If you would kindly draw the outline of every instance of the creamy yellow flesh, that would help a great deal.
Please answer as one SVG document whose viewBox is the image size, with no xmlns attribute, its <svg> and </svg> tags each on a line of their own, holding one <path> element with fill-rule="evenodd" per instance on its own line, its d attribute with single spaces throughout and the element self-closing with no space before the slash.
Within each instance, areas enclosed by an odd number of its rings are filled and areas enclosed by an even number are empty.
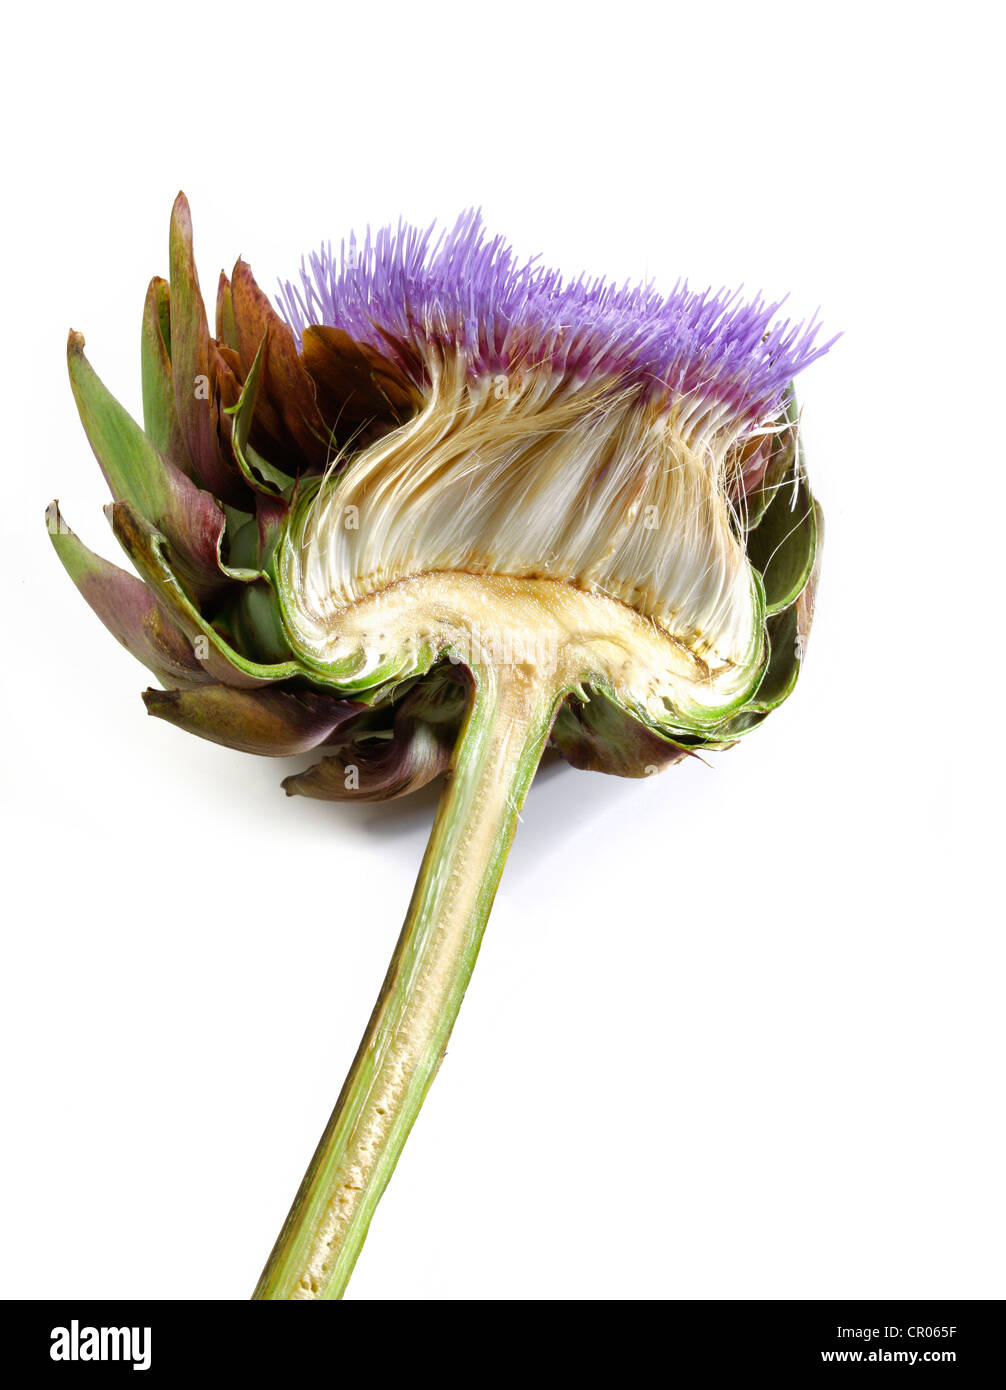
<svg viewBox="0 0 1006 1390">
<path fill-rule="evenodd" d="M 317 662 L 352 672 L 353 683 L 363 688 L 372 674 L 377 681 L 389 661 L 399 661 L 401 675 L 429 666 L 431 656 L 443 654 L 476 670 L 531 667 L 557 694 L 586 684 L 602 685 L 650 722 L 665 723 L 673 714 L 699 722 L 742 697 L 750 686 L 757 662 L 712 664 L 622 602 L 560 581 L 452 572 L 408 575 L 333 612 L 313 617 L 300 609 L 286 614 L 300 647 Z"/>
</svg>

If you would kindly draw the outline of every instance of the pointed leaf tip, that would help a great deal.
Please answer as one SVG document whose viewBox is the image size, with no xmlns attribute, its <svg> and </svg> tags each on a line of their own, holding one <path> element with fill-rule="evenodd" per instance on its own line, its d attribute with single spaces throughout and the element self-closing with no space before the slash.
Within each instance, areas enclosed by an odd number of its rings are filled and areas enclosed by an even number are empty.
<svg viewBox="0 0 1006 1390">
<path fill-rule="evenodd" d="M 215 680 L 227 685 L 252 688 L 304 674 L 302 668 L 294 661 L 267 665 L 248 660 L 232 648 L 205 619 L 179 580 L 165 552 L 165 538 L 127 502 L 115 502 L 106 511 L 112 521 L 113 531 L 140 575 L 156 595 L 161 606 L 196 648 L 201 665 Z"/>
<path fill-rule="evenodd" d="M 255 691 L 219 684 L 203 686 L 199 691 L 161 691 L 149 688 L 142 696 L 148 713 L 188 732 L 227 747 L 264 756 L 286 757 L 300 755 L 321 744 L 363 708 L 359 703 L 306 691 L 296 692 L 276 687 Z"/>
<path fill-rule="evenodd" d="M 169 320 L 172 385 L 178 429 L 188 457 L 190 471 L 197 482 L 227 504 L 250 511 L 250 498 L 240 474 L 230 461 L 220 439 L 218 363 L 209 332 L 207 317 L 194 257 L 192 224 L 187 201 L 181 193 L 173 206 L 169 234 Z"/>
<path fill-rule="evenodd" d="M 82 335 L 72 335 L 68 360 L 71 384 L 83 426 L 115 500 L 126 500 L 168 536 L 179 562 L 179 571 L 199 596 L 219 590 L 227 581 L 219 562 L 219 544 L 226 518 L 210 494 L 199 490 L 188 477 L 170 463 L 105 387 L 84 354 Z"/>
<path fill-rule="evenodd" d="M 170 354 L 170 299 L 168 283 L 163 278 L 154 276 L 150 282 L 144 305 L 141 333 L 141 372 L 144 430 L 159 451 L 184 471 L 188 458 L 177 417 Z"/>
<path fill-rule="evenodd" d="M 191 215 L 190 204 L 184 191 L 179 190 L 173 203 L 172 210 L 172 222 L 177 221 L 181 226 L 186 224 L 191 235 Z"/>
<path fill-rule="evenodd" d="M 57 555 L 75 586 L 109 632 L 165 685 L 188 687 L 209 680 L 196 657 L 192 645 L 156 602 L 154 595 L 134 576 L 120 569 L 87 548 L 66 524 L 55 501 L 46 510 L 47 529 Z"/>
</svg>

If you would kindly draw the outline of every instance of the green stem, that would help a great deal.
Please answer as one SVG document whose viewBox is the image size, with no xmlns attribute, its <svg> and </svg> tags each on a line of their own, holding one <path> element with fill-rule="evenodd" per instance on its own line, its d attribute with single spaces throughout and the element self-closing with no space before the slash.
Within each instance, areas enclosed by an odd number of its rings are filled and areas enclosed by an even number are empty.
<svg viewBox="0 0 1006 1390">
<path fill-rule="evenodd" d="M 336 1299 L 344 1292 L 374 1212 L 441 1061 L 469 981 L 521 807 L 546 742 L 560 692 L 554 689 L 555 680 L 520 665 L 501 670 L 482 667 L 403 928 L 372 1018 L 330 1120 L 254 1294 L 254 1299 Z"/>
</svg>

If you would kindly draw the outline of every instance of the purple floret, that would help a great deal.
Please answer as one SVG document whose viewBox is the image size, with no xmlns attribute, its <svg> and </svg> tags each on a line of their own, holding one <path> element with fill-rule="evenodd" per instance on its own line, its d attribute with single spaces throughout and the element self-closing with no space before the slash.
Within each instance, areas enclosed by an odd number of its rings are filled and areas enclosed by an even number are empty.
<svg viewBox="0 0 1006 1390">
<path fill-rule="evenodd" d="M 793 376 L 826 352 L 835 340 L 816 346 L 819 322 L 772 322 L 784 301 L 741 300 L 739 291 L 693 291 L 680 281 L 666 297 L 647 286 L 616 286 L 600 278 L 564 281 L 559 272 L 541 267 L 535 258 L 520 264 L 502 237 L 488 238 L 478 211 L 462 214 L 451 231 L 422 230 L 403 222 L 367 235 L 361 247 L 353 236 L 334 254 L 330 243 L 301 263 L 300 287 L 288 281 L 280 286 L 279 308 L 299 336 L 312 323 L 338 327 L 359 341 L 388 353 L 389 340 L 422 348 L 435 343 L 467 353 L 474 373 L 507 372 L 519 366 L 546 364 L 551 370 L 583 377 L 598 373 L 643 383 L 652 397 L 702 404 L 703 411 L 722 404 L 735 424 L 770 416 L 780 407 Z"/>
</svg>

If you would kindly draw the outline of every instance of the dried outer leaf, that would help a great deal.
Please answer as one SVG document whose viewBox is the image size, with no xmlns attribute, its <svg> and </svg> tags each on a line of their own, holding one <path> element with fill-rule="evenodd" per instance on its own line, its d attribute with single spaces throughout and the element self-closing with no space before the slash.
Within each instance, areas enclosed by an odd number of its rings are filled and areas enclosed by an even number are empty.
<svg viewBox="0 0 1006 1390">
<path fill-rule="evenodd" d="M 319 745 L 362 708 L 358 703 L 310 691 L 297 691 L 277 686 L 256 690 L 236 689 L 228 685 L 213 684 L 191 691 L 144 691 L 143 699 L 149 713 L 200 737 L 237 750 L 267 756 L 297 756 Z"/>
<path fill-rule="evenodd" d="M 578 694 L 571 694 L 560 709 L 552 731 L 551 741 L 565 760 L 575 767 L 626 777 L 642 778 L 678 762 L 691 753 L 689 749 L 670 740 L 643 724 L 600 690 L 591 688 L 588 699 Z"/>
<path fill-rule="evenodd" d="M 232 407 L 239 399 L 246 374 L 237 351 L 229 346 L 216 340 L 211 340 L 214 358 L 218 374 L 219 393 L 226 407 Z"/>
<path fill-rule="evenodd" d="M 264 341 L 255 356 L 237 399 L 225 412 L 229 421 L 231 447 L 237 464 L 249 486 L 257 493 L 279 499 L 291 485 L 292 479 L 280 470 L 275 468 L 251 447 L 249 440 L 260 392 L 265 346 Z"/>
<path fill-rule="evenodd" d="M 256 283 L 249 266 L 240 258 L 235 265 L 230 285 L 236 347 L 244 376 L 248 374 L 259 351 L 263 354 L 262 378 L 251 440 L 253 446 L 275 466 L 294 476 L 308 467 L 317 471 L 325 466 L 330 453 L 330 434 L 317 407 L 315 387 L 301 360 L 292 330 L 277 314 Z"/>
<path fill-rule="evenodd" d="M 302 773 L 287 777 L 282 784 L 288 795 L 300 795 L 316 799 L 340 801 L 383 801 L 406 795 L 426 785 L 449 767 L 453 745 L 443 737 L 442 727 L 415 721 L 408 728 L 397 731 L 391 742 L 376 743 L 372 748 L 366 744 L 350 747 L 335 755 L 324 758 L 318 764 Z"/>
<path fill-rule="evenodd" d="M 220 445 L 219 408 L 209 330 L 193 254 L 191 216 L 186 198 L 180 192 L 173 207 L 170 228 L 170 339 L 172 374 L 177 419 L 191 463 L 193 477 L 218 498 L 234 506 L 247 507 L 247 490 L 238 472 L 230 464 Z"/>
<path fill-rule="evenodd" d="M 403 796 L 424 786 L 448 769 L 468 699 L 462 676 L 442 667 L 415 684 L 393 708 L 364 713 L 350 727 L 340 751 L 303 772 L 284 779 L 283 785 L 288 795 L 302 795 L 317 799 L 341 801 L 381 801 Z"/>
<path fill-rule="evenodd" d="M 220 414 L 218 422 L 220 435 L 226 442 L 225 453 L 230 442 L 231 421 L 225 412 L 235 407 L 241 396 L 243 381 L 241 374 L 235 368 L 236 355 L 231 350 L 223 348 L 214 340 L 210 340 L 210 354 Z"/>
<path fill-rule="evenodd" d="M 210 339 L 210 354 L 216 397 L 216 412 L 219 449 L 234 473 L 241 475 L 248 488 L 246 499 L 238 511 L 248 507 L 250 497 L 258 499 L 261 489 L 253 486 L 246 469 L 235 448 L 233 433 L 233 414 L 240 404 L 244 388 L 243 378 L 236 354 L 231 350 L 220 346 L 215 340 Z"/>
<path fill-rule="evenodd" d="M 210 342 L 210 362 L 213 367 L 214 390 L 217 403 L 217 442 L 221 452 L 233 473 L 240 475 L 247 486 L 249 481 L 233 447 L 233 425 L 232 414 L 238 405 L 243 392 L 242 378 L 231 362 L 237 355 L 222 347 L 211 337 Z M 245 503 L 230 510 L 242 510 L 249 505 L 249 496 L 256 496 L 256 489 L 250 487 Z"/>
<path fill-rule="evenodd" d="M 373 348 L 359 344 L 341 329 L 324 326 L 310 326 L 302 334 L 303 361 L 316 385 L 319 407 L 340 441 L 359 437 L 362 443 L 403 423 L 416 413 L 421 403 L 418 391 L 396 364 Z"/>
<path fill-rule="evenodd" d="M 157 604 L 148 588 L 136 577 L 120 569 L 86 547 L 64 522 L 57 503 L 53 502 L 45 514 L 50 537 L 62 564 L 79 591 L 109 632 L 166 686 L 187 689 L 201 685 L 210 679 L 195 656 L 192 644 Z"/>
<path fill-rule="evenodd" d="M 226 518 L 211 495 L 199 489 L 184 473 L 167 460 L 102 383 L 85 356 L 83 335 L 71 331 L 68 342 L 68 368 L 73 392 L 84 429 L 115 501 L 127 502 L 170 541 L 177 574 L 199 598 L 215 593 L 229 581 L 219 564 L 219 550 Z"/>
</svg>

